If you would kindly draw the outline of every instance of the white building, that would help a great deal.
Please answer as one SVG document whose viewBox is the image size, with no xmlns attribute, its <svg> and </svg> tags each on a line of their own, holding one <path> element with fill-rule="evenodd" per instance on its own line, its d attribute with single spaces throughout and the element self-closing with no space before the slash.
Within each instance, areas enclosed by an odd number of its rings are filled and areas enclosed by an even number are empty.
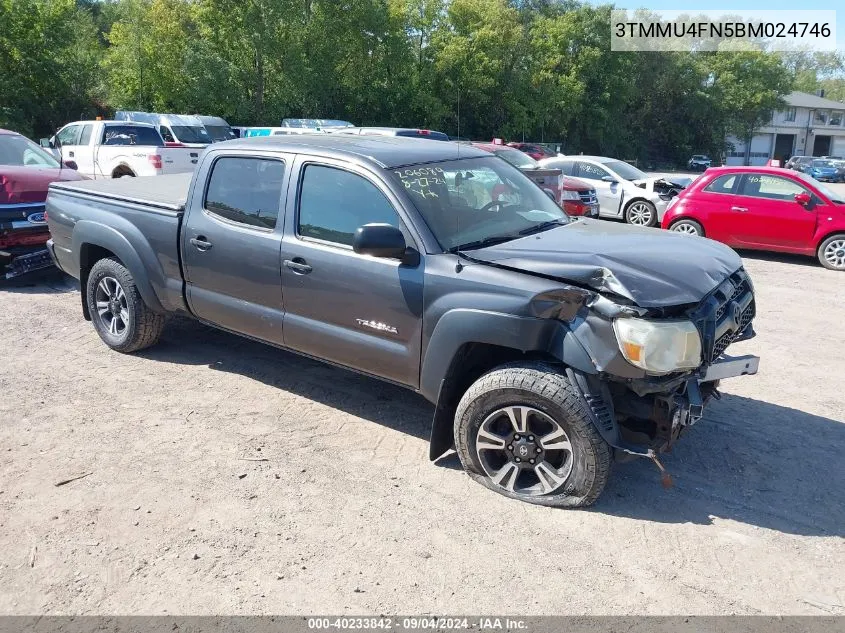
<svg viewBox="0 0 845 633">
<path fill-rule="evenodd" d="M 785 111 L 775 113 L 769 123 L 757 131 L 752 140 L 749 149 L 744 141 L 730 135 L 726 140 L 729 144 L 726 165 L 743 165 L 748 160 L 749 165 L 764 165 L 770 158 L 779 159 L 784 162 L 790 157 L 796 155 L 829 156 L 845 157 L 845 103 L 831 100 L 817 95 L 800 92 L 792 92 L 784 98 L 788 106 Z"/>
</svg>

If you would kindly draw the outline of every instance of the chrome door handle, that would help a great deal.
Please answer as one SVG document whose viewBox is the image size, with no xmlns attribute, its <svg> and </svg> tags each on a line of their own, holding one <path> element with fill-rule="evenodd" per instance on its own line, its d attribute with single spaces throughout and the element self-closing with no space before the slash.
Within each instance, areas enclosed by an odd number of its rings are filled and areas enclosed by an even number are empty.
<svg viewBox="0 0 845 633">
<path fill-rule="evenodd" d="M 206 240 L 204 236 L 199 236 L 189 240 L 191 244 L 195 246 L 199 250 L 203 252 L 209 250 L 212 246 L 212 244 Z"/>
<path fill-rule="evenodd" d="M 748 209 L 743 207 L 733 206 L 731 208 L 732 211 L 743 213 L 748 211 Z"/>
<path fill-rule="evenodd" d="M 284 260 L 283 264 L 297 274 L 306 274 L 312 272 L 312 267 L 305 262 L 302 258 L 296 258 L 292 260 Z"/>
</svg>

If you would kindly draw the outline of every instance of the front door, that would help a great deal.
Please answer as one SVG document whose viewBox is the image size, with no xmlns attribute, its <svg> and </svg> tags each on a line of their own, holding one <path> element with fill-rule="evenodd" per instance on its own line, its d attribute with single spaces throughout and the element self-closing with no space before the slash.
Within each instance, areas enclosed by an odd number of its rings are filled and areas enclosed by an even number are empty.
<svg viewBox="0 0 845 633">
<path fill-rule="evenodd" d="M 795 201 L 795 194 L 806 193 L 818 200 L 811 192 L 793 179 L 778 175 L 751 173 L 745 175 L 740 185 L 739 195 L 735 197 L 735 229 L 739 245 L 757 248 L 793 249 L 802 248 L 811 242 L 816 226 L 816 211 L 814 207 L 807 208 Z"/>
<path fill-rule="evenodd" d="M 79 172 L 84 175 L 91 178 L 95 178 L 96 174 L 94 162 L 94 155 L 93 148 L 91 144 L 91 138 L 94 126 L 92 123 L 83 125 L 78 139 L 74 148 L 74 156 L 71 160 L 75 160 Z"/>
<path fill-rule="evenodd" d="M 587 181 L 595 187 L 600 206 L 600 215 L 604 217 L 620 217 L 622 213 L 622 204 L 623 192 L 621 182 L 607 170 L 601 166 L 583 161 L 577 161 L 575 169 L 574 177 Z"/>
<path fill-rule="evenodd" d="M 77 162 L 77 154 L 81 154 L 79 143 L 80 134 L 82 130 L 83 126 L 78 124 L 73 125 L 69 125 L 60 130 L 56 135 L 56 141 L 55 145 L 60 148 L 61 158 L 62 161 L 70 161 Z M 82 174 L 93 178 L 92 173 L 86 173 L 80 170 Z"/>
<path fill-rule="evenodd" d="M 203 166 L 196 177 L 196 182 L 208 182 L 206 192 L 194 193 L 182 231 L 182 249 L 189 306 L 197 317 L 212 324 L 279 345 L 283 344 L 282 325 L 283 310 L 280 271 L 281 222 L 277 223 L 283 203 L 287 179 L 286 168 L 290 161 L 276 156 L 256 157 L 253 151 L 250 156 L 224 155 Z"/>
<path fill-rule="evenodd" d="M 289 210 L 282 245 L 282 286 L 285 305 L 285 344 L 295 350 L 410 386 L 418 386 L 423 300 L 423 261 L 404 263 L 398 260 L 359 255 L 352 250 L 352 238 L 357 228 L 370 223 L 389 223 L 404 231 L 408 245 L 414 246 L 416 242 L 400 217 L 398 200 L 382 182 L 370 173 L 327 160 L 311 161 L 301 160 L 298 197 L 290 199 L 295 208 Z"/>
</svg>

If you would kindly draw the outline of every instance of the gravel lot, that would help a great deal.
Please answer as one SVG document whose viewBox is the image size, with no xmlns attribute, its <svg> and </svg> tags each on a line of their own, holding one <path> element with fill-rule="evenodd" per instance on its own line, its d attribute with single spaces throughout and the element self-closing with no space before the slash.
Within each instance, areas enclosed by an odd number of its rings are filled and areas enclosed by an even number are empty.
<svg viewBox="0 0 845 633">
<path fill-rule="evenodd" d="M 845 277 L 802 258 L 745 254 L 758 294 L 757 337 L 730 350 L 762 355 L 761 374 L 724 383 L 724 397 L 664 461 L 677 485 L 664 491 L 655 467 L 644 460 L 618 466 L 603 497 L 590 511 L 562 511 L 512 502 L 469 481 L 453 456 L 433 465 L 426 458 L 431 406 L 409 392 L 191 323 L 172 322 L 160 346 L 129 357 L 109 351 L 81 316 L 78 292 L 70 279 L 50 278 L 35 286 L 0 290 L 0 553 L 0 614 L 494 613 L 535 614 L 845 614 L 845 353 Z M 87 473 L 86 477 L 58 487 L 56 482 Z"/>
</svg>

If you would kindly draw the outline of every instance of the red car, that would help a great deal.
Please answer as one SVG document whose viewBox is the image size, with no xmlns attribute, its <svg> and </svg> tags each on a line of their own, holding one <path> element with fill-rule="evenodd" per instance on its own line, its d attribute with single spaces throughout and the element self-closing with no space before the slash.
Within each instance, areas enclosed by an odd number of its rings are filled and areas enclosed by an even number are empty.
<svg viewBox="0 0 845 633">
<path fill-rule="evenodd" d="M 782 168 L 766 167 L 720 167 L 709 169 L 671 201 L 661 223 L 664 229 L 711 238 L 736 248 L 766 250 L 815 256 L 827 268 L 845 272 L 845 195 L 833 191 L 805 174 Z"/>
<path fill-rule="evenodd" d="M 85 179 L 71 166 L 63 165 L 50 154 L 24 136 L 0 128 L 0 280 L 18 276 L 33 270 L 49 267 L 52 263 L 45 245 L 49 237 L 45 214 L 45 202 L 49 184 L 55 181 L 68 181 Z"/>
<path fill-rule="evenodd" d="M 557 154 L 546 147 L 537 143 L 515 142 L 509 142 L 507 146 L 512 147 L 526 154 L 535 160 L 541 160 L 545 158 L 557 157 Z"/>
<path fill-rule="evenodd" d="M 585 216 L 598 218 L 599 212 L 599 204 L 595 189 L 593 186 L 584 181 L 564 175 L 560 169 L 542 167 L 534 159 L 518 150 L 498 143 L 483 143 L 473 142 L 472 146 L 492 153 L 516 167 L 542 188 L 551 192 L 559 206 L 570 216 Z"/>
</svg>

